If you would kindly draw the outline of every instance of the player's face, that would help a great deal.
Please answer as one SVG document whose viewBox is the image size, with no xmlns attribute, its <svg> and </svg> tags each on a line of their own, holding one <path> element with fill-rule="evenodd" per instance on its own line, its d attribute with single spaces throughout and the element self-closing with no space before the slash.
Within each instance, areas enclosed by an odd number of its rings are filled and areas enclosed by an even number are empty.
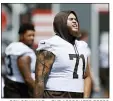
<svg viewBox="0 0 113 101">
<path fill-rule="evenodd" d="M 34 41 L 35 31 L 31 30 L 27 30 L 24 34 L 23 38 L 25 39 L 23 39 L 25 43 L 26 44 L 29 46 L 32 46 Z"/>
<path fill-rule="evenodd" d="M 76 17 L 72 12 L 68 17 L 67 21 L 67 25 L 69 29 L 71 35 L 72 34 L 74 36 L 78 36 L 76 35 L 79 29 L 79 25 Z"/>
</svg>

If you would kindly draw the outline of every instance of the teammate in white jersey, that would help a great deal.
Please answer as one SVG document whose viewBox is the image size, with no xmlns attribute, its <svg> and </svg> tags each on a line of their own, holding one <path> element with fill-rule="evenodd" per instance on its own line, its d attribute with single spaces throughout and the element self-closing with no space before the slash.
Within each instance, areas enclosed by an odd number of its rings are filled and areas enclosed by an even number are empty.
<svg viewBox="0 0 113 101">
<path fill-rule="evenodd" d="M 90 72 L 90 68 L 88 64 L 89 60 L 88 61 L 89 54 L 90 53 L 86 51 L 87 45 L 88 44 L 83 41 L 79 41 L 75 40 L 80 36 L 79 29 L 79 21 L 78 21 L 76 13 L 73 11 L 62 11 L 55 16 L 53 24 L 54 30 L 56 34 L 56 35 L 49 39 L 40 41 L 39 46 L 37 49 L 37 52 L 36 57 L 37 55 L 35 74 L 35 84 L 34 97 L 42 98 L 78 98 L 89 97 L 91 88 L 91 81 Z"/>
<path fill-rule="evenodd" d="M 12 43 L 6 48 L 5 53 L 5 61 L 7 72 L 6 78 L 5 81 L 4 94 L 4 98 L 27 98 L 32 97 L 34 87 L 35 79 L 35 72 L 34 74 L 35 69 L 35 65 L 36 57 L 35 53 L 32 48 L 33 43 L 34 39 L 35 31 L 34 26 L 31 24 L 28 23 L 21 25 L 19 29 L 19 42 L 14 42 Z"/>
</svg>

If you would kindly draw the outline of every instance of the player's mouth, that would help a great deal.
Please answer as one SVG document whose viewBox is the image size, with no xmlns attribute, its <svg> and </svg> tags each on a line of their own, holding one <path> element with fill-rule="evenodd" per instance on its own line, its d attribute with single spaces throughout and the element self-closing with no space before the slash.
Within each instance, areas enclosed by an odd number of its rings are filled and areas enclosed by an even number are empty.
<svg viewBox="0 0 113 101">
<path fill-rule="evenodd" d="M 78 26 L 77 25 L 73 25 L 71 26 L 75 29 L 78 29 Z"/>
</svg>

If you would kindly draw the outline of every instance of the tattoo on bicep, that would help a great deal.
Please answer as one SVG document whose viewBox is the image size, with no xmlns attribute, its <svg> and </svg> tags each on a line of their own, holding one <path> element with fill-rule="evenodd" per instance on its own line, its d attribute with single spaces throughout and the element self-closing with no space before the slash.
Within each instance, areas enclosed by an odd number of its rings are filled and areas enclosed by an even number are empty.
<svg viewBox="0 0 113 101">
<path fill-rule="evenodd" d="M 36 67 L 35 73 L 36 72 L 37 73 L 38 71 L 38 74 L 40 70 L 41 71 L 40 75 L 42 75 L 42 78 L 46 79 L 50 71 L 55 58 L 55 56 L 53 55 L 54 54 L 48 51 L 40 50 L 42 51 L 38 51 L 37 54 Z M 45 81 L 45 80 L 44 79 L 44 81 Z"/>
</svg>

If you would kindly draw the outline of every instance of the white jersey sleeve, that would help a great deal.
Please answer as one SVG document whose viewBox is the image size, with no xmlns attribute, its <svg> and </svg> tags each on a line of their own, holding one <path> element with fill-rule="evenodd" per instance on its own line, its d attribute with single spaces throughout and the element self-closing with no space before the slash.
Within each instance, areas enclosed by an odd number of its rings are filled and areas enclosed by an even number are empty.
<svg viewBox="0 0 113 101">
<path fill-rule="evenodd" d="M 56 54 L 55 51 L 54 47 L 51 43 L 50 40 L 42 40 L 39 42 L 38 49 L 37 47 L 36 51 L 43 50 L 49 51 L 53 53 L 55 55 Z M 52 41 L 52 40 L 51 39 L 51 41 Z"/>
<path fill-rule="evenodd" d="M 85 41 L 79 41 L 75 40 L 78 42 L 76 43 L 80 45 L 77 46 L 81 47 L 83 47 L 81 48 L 85 50 L 81 50 L 84 51 L 87 56 L 89 57 L 91 55 L 91 51 L 88 45 Z"/>
<path fill-rule="evenodd" d="M 30 48 L 24 44 L 20 42 L 14 42 L 12 43 L 6 48 L 5 53 L 7 55 L 16 55 L 17 56 L 24 55 L 24 54 L 32 52 L 32 50 L 30 50 Z"/>
</svg>

